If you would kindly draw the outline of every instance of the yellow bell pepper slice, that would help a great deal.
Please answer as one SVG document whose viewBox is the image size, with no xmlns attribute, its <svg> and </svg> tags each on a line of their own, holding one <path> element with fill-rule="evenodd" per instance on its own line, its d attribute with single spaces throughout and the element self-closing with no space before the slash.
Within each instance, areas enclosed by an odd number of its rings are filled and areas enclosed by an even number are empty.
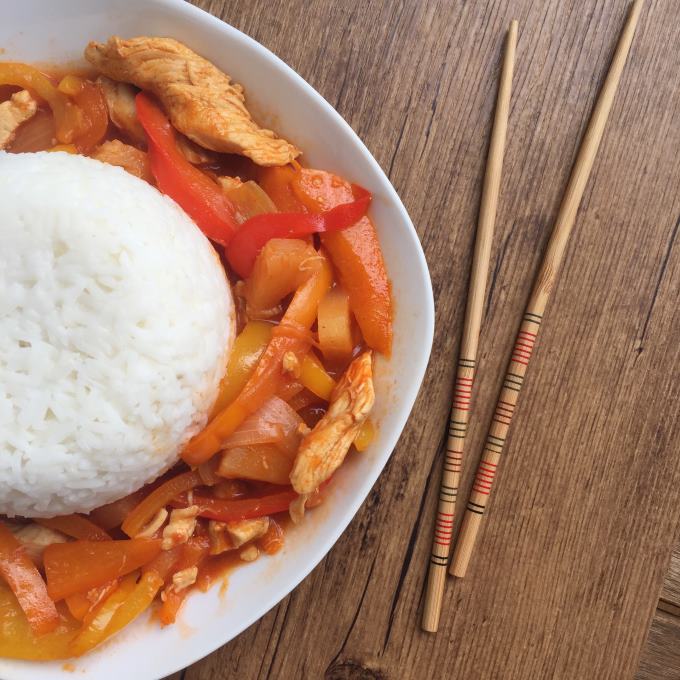
<svg viewBox="0 0 680 680">
<path fill-rule="evenodd" d="M 301 364 L 300 378 L 299 379 L 303 386 L 316 395 L 326 401 L 329 401 L 333 390 L 336 384 L 335 380 L 329 375 L 316 355 L 311 350 L 305 356 Z"/>
<path fill-rule="evenodd" d="M 150 607 L 163 584 L 163 579 L 154 571 L 148 571 L 142 575 L 139 581 L 135 583 L 135 576 L 128 576 L 122 581 L 117 590 L 113 592 L 101 606 L 93 620 L 81 632 L 73 641 L 70 647 L 71 655 L 80 656 L 115 634 L 129 624 Z"/>
<path fill-rule="evenodd" d="M 68 74 L 61 79 L 57 87 L 60 92 L 69 96 L 74 96 L 80 93 L 83 89 L 85 85 L 84 79 L 78 76 L 72 74 Z"/>
<path fill-rule="evenodd" d="M 139 616 L 150 607 L 164 583 L 163 579 L 154 571 L 149 571 L 144 573 L 131 594 L 122 606 L 116 610 L 106 630 L 105 638 L 110 637 L 131 623 Z"/>
<path fill-rule="evenodd" d="M 58 144 L 47 150 L 50 152 L 59 152 L 59 151 L 71 154 L 77 154 L 78 152 L 77 147 L 73 144 Z"/>
<path fill-rule="evenodd" d="M 371 421 L 367 419 L 364 422 L 354 440 L 354 445 L 358 452 L 364 452 L 372 442 L 375 436 L 375 429 Z"/>
<path fill-rule="evenodd" d="M 92 649 L 107 637 L 107 629 L 118 609 L 123 606 L 135 589 L 136 585 L 137 574 L 130 574 L 123 579 L 118 586 L 98 608 L 92 620 L 86 625 L 82 629 L 72 642 L 70 646 L 70 653 L 74 656 L 79 656 Z"/>
<path fill-rule="evenodd" d="M 86 125 L 82 111 L 42 73 L 33 67 L 24 64 L 11 62 L 0 63 L 0 85 L 13 85 L 27 89 L 48 103 L 55 117 L 56 135 L 59 142 L 63 144 L 70 144 Z"/>
<path fill-rule="evenodd" d="M 236 339 L 228 362 L 225 375 L 221 382 L 218 396 L 213 409 L 213 414 L 219 413 L 237 397 L 253 372 L 271 337 L 273 325 L 260 321 L 249 321 Z"/>
<path fill-rule="evenodd" d="M 31 629 L 30 625 L 15 596 L 8 587 L 0 582 L 0 657 L 35 661 L 65 659 L 71 656 L 70 645 L 80 626 L 80 623 L 59 607 L 59 623 L 53 631 L 40 635 L 35 635 Z"/>
</svg>

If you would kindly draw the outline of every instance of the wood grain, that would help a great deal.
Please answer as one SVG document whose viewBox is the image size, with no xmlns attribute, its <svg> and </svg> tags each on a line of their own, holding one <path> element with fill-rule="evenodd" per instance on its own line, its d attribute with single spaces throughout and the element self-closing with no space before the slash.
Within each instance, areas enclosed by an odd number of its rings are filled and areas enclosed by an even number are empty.
<svg viewBox="0 0 680 680">
<path fill-rule="evenodd" d="M 635 680 L 677 680 L 680 675 L 680 618 L 661 612 L 655 618 L 651 626 L 648 643 L 642 655 L 639 668 Z"/>
<path fill-rule="evenodd" d="M 680 616 L 680 545 L 672 552 L 669 568 L 664 579 L 663 585 L 660 596 L 659 608 L 671 613 Z"/>
<path fill-rule="evenodd" d="M 471 566 L 473 577 L 448 586 L 438 635 L 427 636 L 418 624 L 453 373 L 469 270 L 450 266 L 471 250 L 501 53 L 498 40 L 512 17 L 519 19 L 520 31 L 504 180 L 514 190 L 501 195 L 482 338 L 475 422 L 469 434 L 470 470 L 488 424 L 518 318 L 536 272 L 582 134 L 628 7 L 627 0 L 534 0 L 334 2 L 330 0 L 203 0 L 197 3 L 273 49 L 326 97 L 363 138 L 398 190 L 418 229 L 431 269 L 437 307 L 437 328 L 430 368 L 412 418 L 392 458 L 355 520 L 329 555 L 288 598 L 232 642 L 184 672 L 184 680 L 288 678 L 614 678 L 633 677 L 679 528 L 680 360 L 680 248 L 676 238 L 680 227 L 680 28 L 675 0 L 648 0 L 553 299 L 506 449 L 515 461 L 504 470 Z"/>
</svg>

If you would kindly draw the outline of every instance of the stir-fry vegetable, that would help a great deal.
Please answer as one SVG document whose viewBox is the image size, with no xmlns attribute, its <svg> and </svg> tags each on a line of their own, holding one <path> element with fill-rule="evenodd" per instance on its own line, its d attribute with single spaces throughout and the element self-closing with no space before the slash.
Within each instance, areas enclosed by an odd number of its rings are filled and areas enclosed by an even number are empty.
<svg viewBox="0 0 680 680">
<path fill-rule="evenodd" d="M 236 431 L 224 440 L 222 446 L 226 450 L 248 446 L 264 444 L 272 444 L 290 457 L 295 454 L 300 441 L 300 426 L 304 423 L 299 415 L 284 401 L 276 396 L 272 396 L 254 413 L 245 420 Z"/>
<path fill-rule="evenodd" d="M 59 625 L 59 615 L 42 578 L 38 570 L 20 543 L 6 526 L 0 521 L 0 574 L 12 590 L 25 614 L 33 632 L 39 635 L 52 631 Z"/>
<path fill-rule="evenodd" d="M 238 226 L 234 207 L 225 194 L 215 182 L 199 169 L 191 164 L 177 147 L 176 134 L 169 121 L 158 105 L 146 93 L 140 92 L 136 98 L 136 108 L 138 118 L 143 127 L 148 139 L 151 168 L 159 189 L 171 197 L 193 218 L 196 223 L 211 240 L 224 245 L 230 242 Z"/>
<path fill-rule="evenodd" d="M 48 78 L 35 68 L 24 64 L 4 62 L 0 64 L 0 85 L 13 85 L 27 89 L 48 103 L 54 115 L 56 126 L 56 136 L 59 142 L 67 144 L 73 141 L 85 128 L 86 124 L 82 110 L 64 94 L 57 89 Z"/>
<path fill-rule="evenodd" d="M 57 614 L 56 624 L 50 632 L 38 634 L 33 630 L 25 614 L 12 591 L 0 581 L 0 657 L 37 661 L 42 660 L 64 659 L 71 656 L 70 645 L 81 624 L 66 613 Z"/>
<path fill-rule="evenodd" d="M 87 624 L 92 620 L 100 604 L 119 586 L 119 579 L 114 579 L 104 584 L 91 589 L 85 592 L 77 593 L 63 599 L 73 617 Z"/>
<path fill-rule="evenodd" d="M 80 90 L 72 97 L 82 113 L 82 128 L 73 140 L 78 150 L 87 153 L 100 143 L 106 134 L 108 126 L 108 113 L 105 98 L 99 86 L 86 80 Z"/>
<path fill-rule="evenodd" d="M 258 180 L 260 185 L 268 195 L 276 206 L 279 211 L 288 213 L 299 212 L 305 207 L 294 193 L 292 187 L 292 183 L 297 175 L 298 170 L 292 165 L 285 166 L 261 168 L 259 174 Z"/>
<path fill-rule="evenodd" d="M 197 570 L 199 566 L 209 554 L 210 542 L 207 536 L 201 536 L 193 539 L 181 546 L 178 552 L 178 558 L 173 568 L 175 575 L 189 572 L 193 569 Z M 162 625 L 169 625 L 175 622 L 177 614 L 189 591 L 189 586 L 184 587 L 173 578 L 171 585 L 164 590 L 162 603 L 158 615 Z"/>
<path fill-rule="evenodd" d="M 129 514 L 121 526 L 124 533 L 133 538 L 139 534 L 159 510 L 169 504 L 171 500 L 178 495 L 203 483 L 199 471 L 189 471 L 176 476 L 170 479 L 157 488 L 142 500 Z"/>
<path fill-rule="evenodd" d="M 307 389 L 317 396 L 327 401 L 329 400 L 336 383 L 333 378 L 329 375 L 313 351 L 307 354 L 302 362 L 300 376 L 300 381 L 303 385 Z"/>
<path fill-rule="evenodd" d="M 275 204 L 263 189 L 254 181 L 250 180 L 245 182 L 237 182 L 232 186 L 223 186 L 223 190 L 236 209 L 236 217 L 238 222 L 242 223 L 259 214 L 273 213 L 277 211 Z"/>
<path fill-rule="evenodd" d="M 375 436 L 375 428 L 370 420 L 366 420 L 362 425 L 354 441 L 355 448 L 360 452 L 366 450 L 373 440 Z"/>
<path fill-rule="evenodd" d="M 355 344 L 352 329 L 352 320 L 349 299 L 346 293 L 341 288 L 335 288 L 327 293 L 319 305 L 318 318 L 318 329 L 319 341 L 324 357 L 333 360 L 347 360 L 351 355 Z"/>
<path fill-rule="evenodd" d="M 257 444 L 232 448 L 224 452 L 221 456 L 218 471 L 221 476 L 228 479 L 250 479 L 280 485 L 286 485 L 290 483 L 290 473 L 292 469 L 293 459 L 279 448 L 272 444 Z"/>
<path fill-rule="evenodd" d="M 56 136 L 55 119 L 51 111 L 43 109 L 39 109 L 34 116 L 20 126 L 16 133 L 15 139 L 8 148 L 15 153 L 33 152 L 51 149 L 57 146 L 64 146 L 70 148 L 76 151 L 75 145 L 71 144 L 57 144 L 58 141 Z"/>
<path fill-rule="evenodd" d="M 111 580 L 133 572 L 154 558 L 161 551 L 161 541 L 157 539 L 132 539 L 112 541 L 78 541 L 54 544 L 44 550 L 44 563 L 49 595 L 56 601 L 77 593 L 105 584 Z"/>
<path fill-rule="evenodd" d="M 40 518 L 36 519 L 37 523 L 48 528 L 62 533 L 74 538 L 93 541 L 102 540 L 110 540 L 111 537 L 101 528 L 96 524 L 84 516 L 76 514 L 51 518 Z"/>
<path fill-rule="evenodd" d="M 308 278 L 307 269 L 308 264 L 318 257 L 318 252 L 312 245 L 305 241 L 297 239 L 281 239 L 277 238 L 269 241 L 260 252 L 250 275 L 245 281 L 243 291 L 247 304 L 247 311 L 250 317 L 270 316 L 278 311 L 277 307 L 284 297 L 296 290 Z"/>
<path fill-rule="evenodd" d="M 240 500 L 222 500 L 194 494 L 193 502 L 199 509 L 199 516 L 225 522 L 261 517 L 287 511 L 289 504 L 297 498 L 298 494 L 292 490 L 285 491 L 260 498 L 252 498 Z M 177 500 L 179 504 L 186 505 L 187 501 L 186 495 L 182 495 Z"/>
<path fill-rule="evenodd" d="M 141 614 L 150 607 L 163 583 L 162 579 L 153 572 L 146 572 L 140 579 L 138 583 L 134 584 L 134 577 L 129 580 L 124 589 L 122 584 L 103 604 L 95 619 L 82 631 L 70 646 L 71 655 L 78 656 L 88 651 L 105 639 L 113 635 L 133 621 Z"/>
<path fill-rule="evenodd" d="M 369 218 L 365 217 L 348 229 L 322 235 L 322 241 L 338 271 L 340 280 L 349 297 L 352 309 L 366 342 L 369 346 L 389 356 L 392 339 L 392 317 L 390 288 L 386 273 L 381 247 L 374 227 Z M 312 211 L 326 211 L 353 198 L 353 187 L 349 183 L 333 174 L 317 170 L 302 169 L 292 181 L 292 188 L 296 196 Z"/>
<path fill-rule="evenodd" d="M 117 610 L 124 605 L 135 589 L 137 578 L 136 574 L 129 574 L 120 581 L 103 601 L 91 619 L 73 640 L 70 647 L 70 652 L 75 656 L 79 656 L 88 651 L 105 639 L 108 626 Z"/>
<path fill-rule="evenodd" d="M 308 348 L 308 343 L 301 339 L 281 334 L 274 334 L 255 371 L 237 398 L 210 422 L 207 427 L 188 444 L 183 453 L 184 460 L 194 466 L 208 459 L 218 451 L 224 439 L 234 432 L 244 419 L 269 397 L 276 393 L 283 377 L 282 366 L 283 357 L 286 352 L 305 353 Z M 281 324 L 305 329 L 309 329 L 315 320 L 319 302 L 330 287 L 332 280 L 330 266 L 323 254 L 319 253 L 319 257 L 311 262 L 307 281 L 298 288 L 283 317 Z"/>
<path fill-rule="evenodd" d="M 235 340 L 224 377 L 221 383 L 219 393 L 213 409 L 213 414 L 218 413 L 234 400 L 245 385 L 266 348 L 271 337 L 272 327 L 270 323 L 255 321 L 249 321 Z"/>
<path fill-rule="evenodd" d="M 267 242 L 274 238 L 297 238 L 316 233 L 340 231 L 355 224 L 365 215 L 371 200 L 371 193 L 356 185 L 352 187 L 353 195 L 344 203 L 338 204 L 326 211 L 311 213 L 277 213 L 256 215 L 245 222 L 234 236 L 227 248 L 227 256 L 230 264 L 236 273 L 245 278 L 250 275 L 257 256 Z"/>
<path fill-rule="evenodd" d="M 39 104 L 6 147 L 13 152 L 46 150 L 85 154 L 99 161 L 122 167 L 174 199 L 214 243 L 236 292 L 238 333 L 207 426 L 186 445 L 179 465 L 128 496 L 90 512 L 17 523 L 18 530 L 42 534 L 34 564 L 19 541 L 0 521 L 0 656 L 27 659 L 58 659 L 85 654 L 135 619 L 158 598 L 157 617 L 164 626 L 173 622 L 191 589 L 208 587 L 224 567 L 282 549 L 284 531 L 272 516 L 287 512 L 295 522 L 301 520 L 306 509 L 321 503 L 327 475 L 303 487 L 291 482 L 312 440 L 323 453 L 338 447 L 338 432 L 330 426 L 319 435 L 318 425 L 331 417 L 351 359 L 369 347 L 389 355 L 392 339 L 392 310 L 389 284 L 376 232 L 367 214 L 372 198 L 368 191 L 328 172 L 304 168 L 295 160 L 286 166 L 258 167 L 249 159 L 207 150 L 177 133 L 154 97 L 127 84 L 69 74 L 56 80 L 25 64 L 0 63 L 0 84 L 27 89 Z M 356 450 L 365 450 L 374 438 L 375 428 L 367 419 L 343 439 L 343 458 L 353 439 Z M 113 84 L 105 99 L 101 83 Z"/>
</svg>

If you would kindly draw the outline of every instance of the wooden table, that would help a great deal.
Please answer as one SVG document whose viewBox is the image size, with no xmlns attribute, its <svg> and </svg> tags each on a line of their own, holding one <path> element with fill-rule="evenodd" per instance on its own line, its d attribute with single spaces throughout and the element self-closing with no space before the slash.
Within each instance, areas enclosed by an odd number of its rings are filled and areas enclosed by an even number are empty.
<svg viewBox="0 0 680 680">
<path fill-rule="evenodd" d="M 504 31 L 513 16 L 521 23 L 505 170 L 482 338 L 476 407 L 469 450 L 478 453 L 512 341 L 582 133 L 624 19 L 628 0 L 356 0 L 203 0 L 196 3 L 256 38 L 288 62 L 335 106 L 367 144 L 398 190 L 416 225 L 430 265 L 437 306 L 437 327 L 430 368 L 410 422 L 391 460 L 357 517 L 333 550 L 293 594 L 235 640 L 177 677 L 193 680 L 233 677 L 291 679 L 540 678 L 627 678 L 635 675 L 652 619 L 654 624 L 639 672 L 641 678 L 680 678 L 680 554 L 657 609 L 660 589 L 678 533 L 680 489 L 680 311 L 680 243 L 680 26 L 677 0 L 647 0 L 631 54 L 513 424 L 506 457 L 468 578 L 449 583 L 440 630 L 436 636 L 420 632 L 420 610 L 456 351 Z"/>
</svg>

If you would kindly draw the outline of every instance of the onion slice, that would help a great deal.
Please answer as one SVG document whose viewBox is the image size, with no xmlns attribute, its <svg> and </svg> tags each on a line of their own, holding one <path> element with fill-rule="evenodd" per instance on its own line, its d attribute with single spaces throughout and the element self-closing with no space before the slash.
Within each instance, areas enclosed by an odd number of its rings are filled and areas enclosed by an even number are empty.
<svg viewBox="0 0 680 680">
<path fill-rule="evenodd" d="M 275 444 L 282 452 L 292 456 L 296 453 L 301 438 L 300 427 L 303 422 L 302 418 L 284 401 L 278 397 L 274 396 L 265 402 L 263 406 L 245 420 L 240 427 L 223 442 L 222 448 L 226 449 L 261 444 Z"/>
</svg>

